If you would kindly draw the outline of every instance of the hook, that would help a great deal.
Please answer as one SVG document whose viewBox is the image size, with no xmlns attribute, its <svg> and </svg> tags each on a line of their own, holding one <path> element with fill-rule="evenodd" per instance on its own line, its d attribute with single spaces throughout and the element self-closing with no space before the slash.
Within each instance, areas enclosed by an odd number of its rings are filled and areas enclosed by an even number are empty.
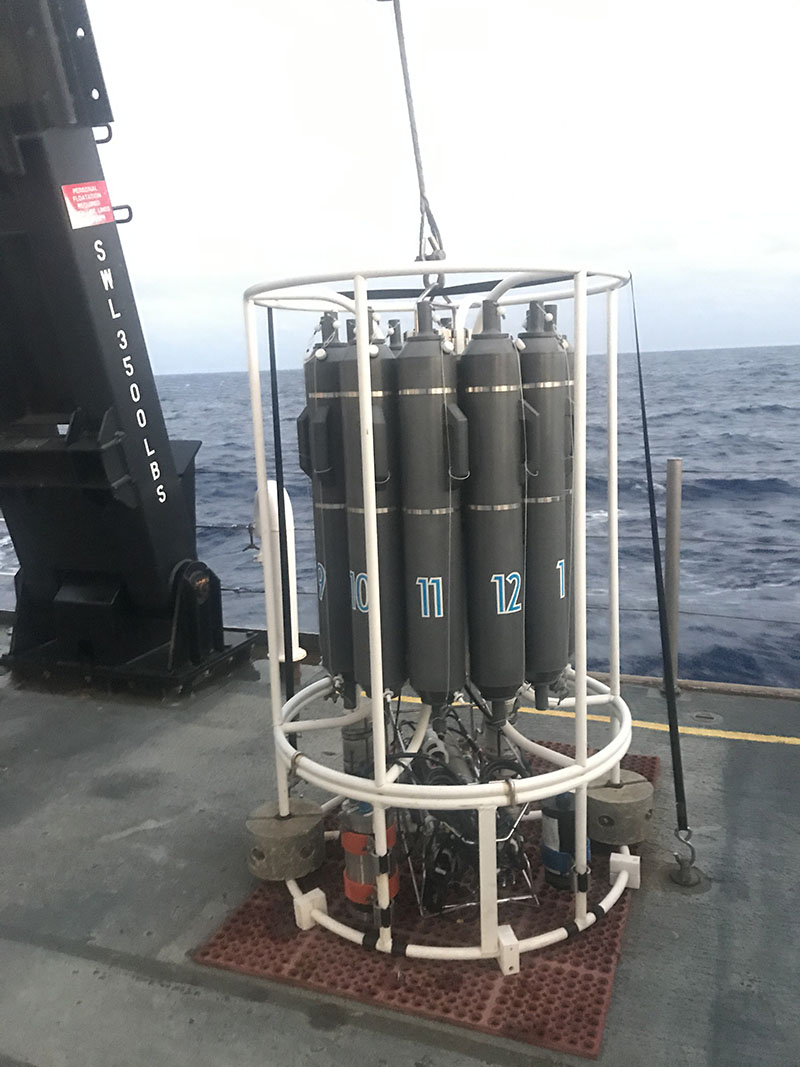
<svg viewBox="0 0 800 1067">
<path fill-rule="evenodd" d="M 698 869 L 694 866 L 696 858 L 696 850 L 691 843 L 692 832 L 690 828 L 676 828 L 674 833 L 677 840 L 689 850 L 688 858 L 676 852 L 672 853 L 678 865 L 678 870 L 669 872 L 672 881 L 681 886 L 687 888 L 698 885 L 701 880 L 701 875 Z"/>
</svg>

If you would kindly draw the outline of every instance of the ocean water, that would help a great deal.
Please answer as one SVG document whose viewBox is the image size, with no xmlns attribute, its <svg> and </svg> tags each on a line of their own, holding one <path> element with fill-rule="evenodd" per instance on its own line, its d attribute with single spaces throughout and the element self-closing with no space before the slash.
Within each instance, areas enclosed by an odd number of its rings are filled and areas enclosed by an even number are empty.
<svg viewBox="0 0 800 1067">
<path fill-rule="evenodd" d="M 643 360 L 662 538 L 666 459 L 675 455 L 684 463 L 679 674 L 685 677 L 800 687 L 800 467 L 800 347 L 647 353 Z M 158 386 L 170 435 L 203 439 L 197 470 L 198 553 L 218 572 L 225 589 L 226 622 L 239 625 L 264 625 L 263 591 L 244 525 L 251 521 L 255 481 L 247 379 L 244 373 L 160 376 Z M 660 675 L 660 652 L 635 358 L 620 356 L 620 575 L 623 672 Z M 589 647 L 590 665 L 600 670 L 607 666 L 607 632 L 604 611 L 607 595 L 604 360 L 589 357 L 587 464 Z M 302 370 L 278 371 L 286 485 L 293 503 L 296 527 L 300 629 L 317 631 L 313 533 L 309 482 L 298 467 L 295 421 L 303 406 Z M 14 568 L 13 545 L 0 525 L 0 573 Z M 0 607 L 14 606 L 11 580 L 0 576 Z M 270 396 L 268 375 L 264 375 L 265 410 Z"/>
</svg>

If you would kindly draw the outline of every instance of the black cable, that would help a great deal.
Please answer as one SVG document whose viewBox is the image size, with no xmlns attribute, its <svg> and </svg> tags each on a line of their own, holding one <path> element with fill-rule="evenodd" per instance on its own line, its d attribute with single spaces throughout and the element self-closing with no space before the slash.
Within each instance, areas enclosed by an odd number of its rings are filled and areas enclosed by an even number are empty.
<svg viewBox="0 0 800 1067">
<path fill-rule="evenodd" d="M 654 565 L 662 654 L 662 672 L 667 709 L 678 831 L 690 833 L 688 820 L 681 747 L 677 713 L 676 692 L 671 652 L 671 643 L 668 629 L 666 601 L 651 455 L 648 427 L 634 284 L 631 276 L 631 298 L 637 361 L 640 405 L 647 480 Z"/>
</svg>

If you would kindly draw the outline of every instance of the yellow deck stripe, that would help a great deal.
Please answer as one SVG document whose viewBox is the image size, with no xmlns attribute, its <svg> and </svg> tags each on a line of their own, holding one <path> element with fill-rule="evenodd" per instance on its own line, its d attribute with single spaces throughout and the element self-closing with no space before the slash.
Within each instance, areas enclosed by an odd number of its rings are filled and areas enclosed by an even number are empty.
<svg viewBox="0 0 800 1067">
<path fill-rule="evenodd" d="M 723 730 L 700 727 L 680 726 L 679 733 L 683 735 L 707 737 L 719 739 L 790 745 L 800 745 L 800 737 L 753 733 L 749 732 Z M 519 710 L 524 713 L 549 717 L 574 718 L 574 711 L 552 709 L 545 711 L 520 704 Z M 641 729 L 668 732 L 669 728 L 668 724 L 639 720 L 632 720 L 632 725 Z M 610 717 L 594 714 L 587 714 L 587 720 L 596 722 L 609 723 Z M 402 703 L 422 703 L 418 697 L 403 696 Z"/>
</svg>

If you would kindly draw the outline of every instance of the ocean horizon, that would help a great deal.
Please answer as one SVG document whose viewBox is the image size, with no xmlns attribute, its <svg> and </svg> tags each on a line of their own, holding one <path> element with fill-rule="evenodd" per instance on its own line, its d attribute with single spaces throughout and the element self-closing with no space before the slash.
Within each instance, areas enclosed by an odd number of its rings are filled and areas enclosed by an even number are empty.
<svg viewBox="0 0 800 1067">
<path fill-rule="evenodd" d="M 684 466 L 679 671 L 681 677 L 800 688 L 800 512 L 796 506 L 800 488 L 800 345 L 643 353 L 656 489 L 663 537 L 666 460 L 681 457 Z M 252 519 L 255 476 L 246 371 L 157 375 L 157 384 L 170 436 L 203 439 L 197 462 L 198 553 L 220 575 L 224 591 L 227 624 L 264 627 L 263 588 L 245 527 Z M 619 401 L 620 574 L 622 670 L 629 674 L 661 675 L 661 664 L 635 356 L 620 354 Z M 590 667 L 601 670 L 607 666 L 607 628 L 603 610 L 607 596 L 604 360 L 596 354 L 588 360 L 587 485 L 587 555 Z M 318 630 L 310 483 L 298 466 L 295 421 L 304 405 L 302 369 L 278 370 L 285 481 L 293 506 L 296 529 L 300 629 L 311 633 Z M 0 526 L 0 608 L 13 608 L 14 549 L 4 527 Z M 263 374 L 270 470 L 273 474 L 268 377 Z"/>
</svg>

